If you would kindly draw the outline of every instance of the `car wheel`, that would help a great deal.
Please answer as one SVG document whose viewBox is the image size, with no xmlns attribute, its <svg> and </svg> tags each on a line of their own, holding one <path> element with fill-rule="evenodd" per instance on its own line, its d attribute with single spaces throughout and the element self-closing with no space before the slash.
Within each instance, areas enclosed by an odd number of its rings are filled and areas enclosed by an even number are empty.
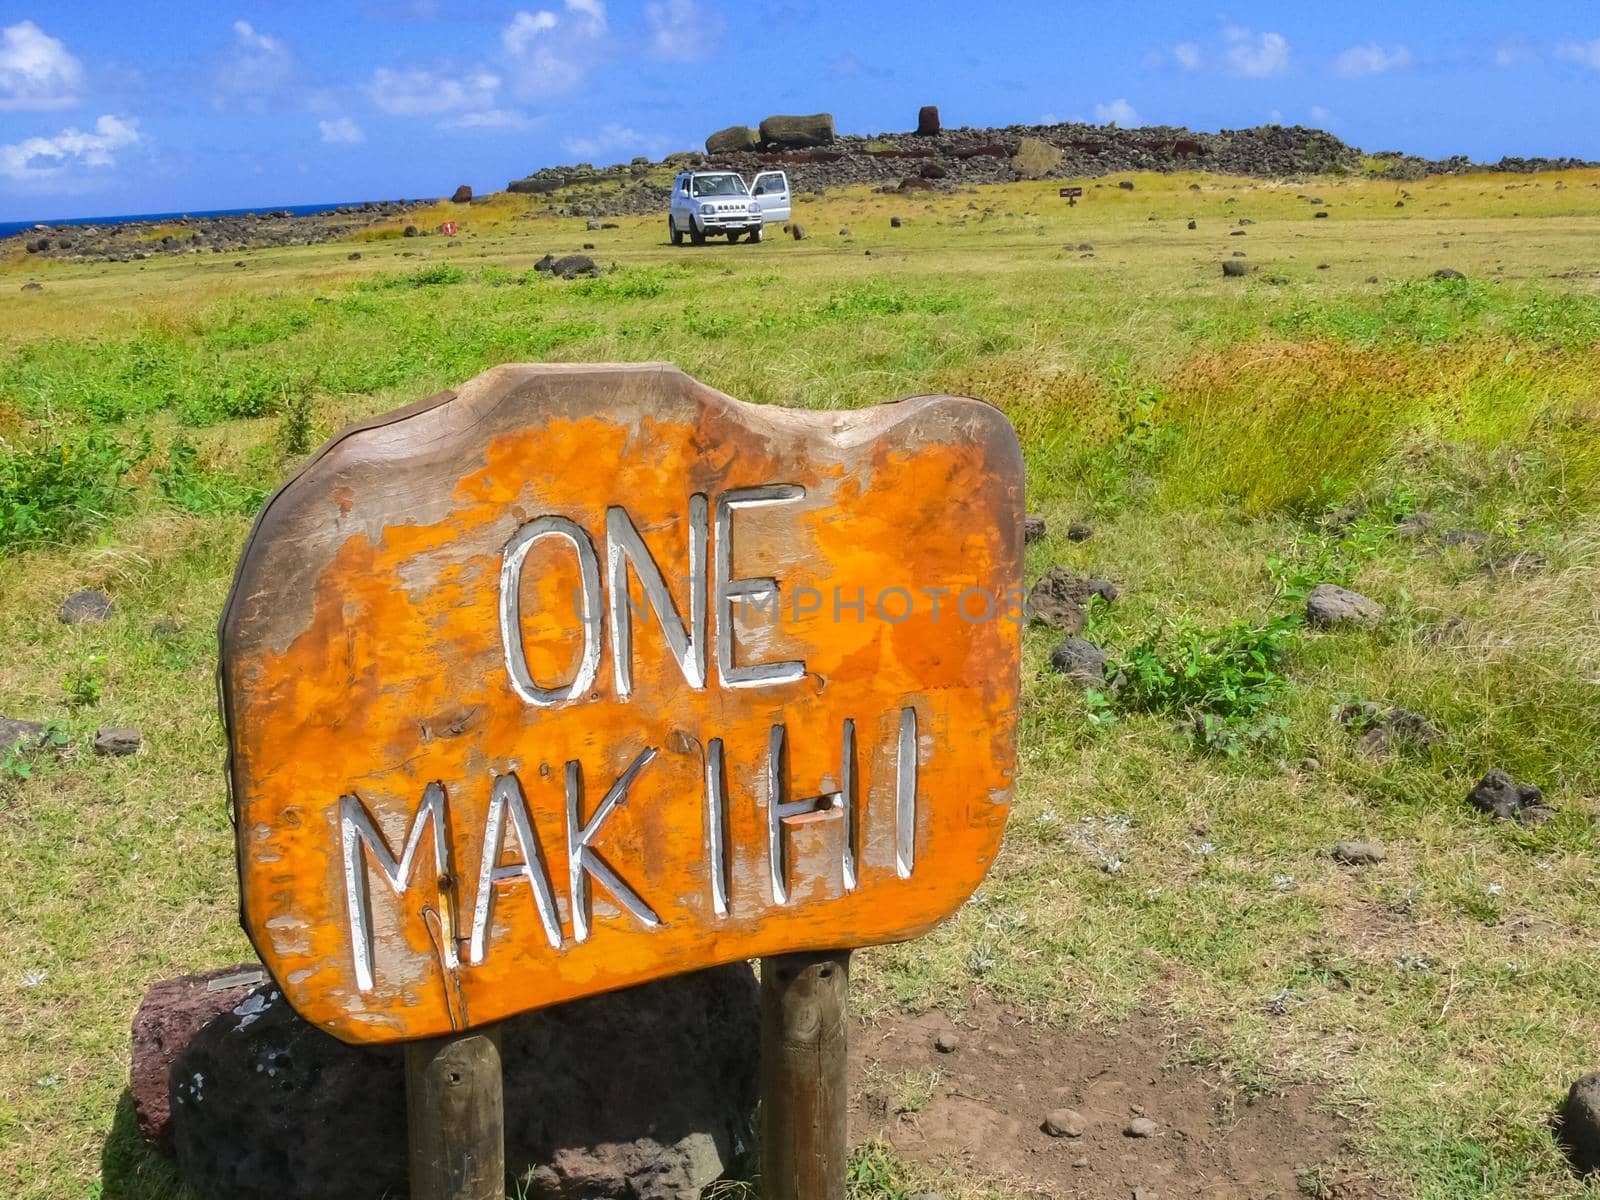
<svg viewBox="0 0 1600 1200">
<path fill-rule="evenodd" d="M 690 221 L 689 235 L 691 240 L 694 245 L 700 246 L 705 244 L 707 235 L 696 219 L 691 216 Z"/>
<path fill-rule="evenodd" d="M 669 215 L 668 221 L 669 231 L 669 239 L 672 245 L 677 246 L 681 246 L 683 242 L 683 235 L 682 231 L 678 229 L 675 223 Z"/>
<path fill-rule="evenodd" d="M 763 239 L 763 226 L 758 226 L 749 232 L 748 236 L 748 240 L 753 243 L 760 243 Z"/>
<path fill-rule="evenodd" d="M 738 242 L 740 234 L 738 230 L 731 230 L 726 234 L 730 245 Z"/>
</svg>

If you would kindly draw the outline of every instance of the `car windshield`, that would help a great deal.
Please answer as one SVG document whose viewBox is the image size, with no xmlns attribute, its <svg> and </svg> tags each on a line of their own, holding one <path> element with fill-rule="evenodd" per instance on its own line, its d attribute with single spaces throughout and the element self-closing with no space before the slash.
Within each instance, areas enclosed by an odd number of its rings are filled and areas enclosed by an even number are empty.
<svg viewBox="0 0 1600 1200">
<path fill-rule="evenodd" d="M 694 178 L 692 186 L 694 195 L 698 197 L 709 196 L 731 196 L 747 194 L 747 187 L 742 177 L 736 174 L 717 174 L 719 175 L 698 176 Z"/>
</svg>

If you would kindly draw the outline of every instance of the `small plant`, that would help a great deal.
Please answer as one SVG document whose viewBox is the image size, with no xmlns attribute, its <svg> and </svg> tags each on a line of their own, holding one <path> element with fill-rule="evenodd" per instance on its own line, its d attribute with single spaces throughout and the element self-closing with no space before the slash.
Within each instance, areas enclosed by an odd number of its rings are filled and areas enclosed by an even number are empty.
<svg viewBox="0 0 1600 1200">
<path fill-rule="evenodd" d="M 208 468 L 200 464 L 198 450 L 181 436 L 171 444 L 165 464 L 154 471 L 154 476 L 166 500 L 174 507 L 187 512 L 203 515 L 223 513 L 252 514 L 263 504 L 267 490 L 266 485 L 237 477 L 227 472 Z"/>
<path fill-rule="evenodd" d="M 312 443 L 312 405 L 309 389 L 298 389 L 287 398 L 280 415 L 277 436 L 281 457 L 288 460 L 301 458 L 310 451 Z"/>
<path fill-rule="evenodd" d="M 127 496 L 123 478 L 145 456 L 145 448 L 132 450 L 98 431 L 74 440 L 52 441 L 28 450 L 14 451 L 0 439 L 0 553 L 32 545 L 63 541 L 96 525 L 122 508 Z"/>
<path fill-rule="evenodd" d="M 1197 747 L 1234 757 L 1246 750 L 1281 745 L 1287 725 L 1286 719 L 1268 714 L 1266 710 L 1288 684 L 1280 669 L 1287 658 L 1289 642 L 1300 625 L 1299 617 L 1287 617 L 1261 623 L 1242 622 L 1216 630 L 1204 630 L 1187 618 L 1157 627 L 1108 666 L 1108 674 L 1119 681 L 1111 694 L 1112 703 L 1121 710 L 1180 715 L 1191 725 Z"/>
<path fill-rule="evenodd" d="M 104 655 L 81 655 L 65 676 L 63 684 L 69 703 L 75 707 L 90 707 L 99 703 L 103 695 Z"/>
</svg>

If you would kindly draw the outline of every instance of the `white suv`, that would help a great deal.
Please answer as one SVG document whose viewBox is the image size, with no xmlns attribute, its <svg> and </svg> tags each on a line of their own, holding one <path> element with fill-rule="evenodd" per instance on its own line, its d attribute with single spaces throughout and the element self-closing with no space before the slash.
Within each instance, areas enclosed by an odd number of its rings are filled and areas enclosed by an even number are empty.
<svg viewBox="0 0 1600 1200">
<path fill-rule="evenodd" d="M 749 241 L 760 242 L 764 222 L 789 220 L 791 210 L 787 177 L 781 172 L 765 172 L 757 177 L 754 192 L 739 173 L 723 171 L 693 171 L 679 174 L 674 181 L 669 214 L 669 236 L 673 245 L 681 245 L 686 233 L 695 245 L 703 244 L 709 236 L 725 233 L 730 242 L 737 242 L 741 234 L 747 235 Z"/>
</svg>

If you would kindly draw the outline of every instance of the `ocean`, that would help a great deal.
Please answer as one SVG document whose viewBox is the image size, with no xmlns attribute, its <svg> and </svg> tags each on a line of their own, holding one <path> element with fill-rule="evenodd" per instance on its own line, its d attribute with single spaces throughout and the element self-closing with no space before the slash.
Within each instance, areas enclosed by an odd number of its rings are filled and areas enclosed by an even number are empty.
<svg viewBox="0 0 1600 1200">
<path fill-rule="evenodd" d="M 363 202 L 346 202 L 300 205 L 276 205 L 222 210 L 137 214 L 112 216 L 41 219 L 0 223 L 0 238 L 10 237 L 14 234 L 31 231 L 36 224 L 55 226 L 106 225 L 146 222 L 174 221 L 186 216 L 193 218 L 203 218 L 257 214 L 285 211 L 297 216 L 312 215 Z"/>
</svg>

